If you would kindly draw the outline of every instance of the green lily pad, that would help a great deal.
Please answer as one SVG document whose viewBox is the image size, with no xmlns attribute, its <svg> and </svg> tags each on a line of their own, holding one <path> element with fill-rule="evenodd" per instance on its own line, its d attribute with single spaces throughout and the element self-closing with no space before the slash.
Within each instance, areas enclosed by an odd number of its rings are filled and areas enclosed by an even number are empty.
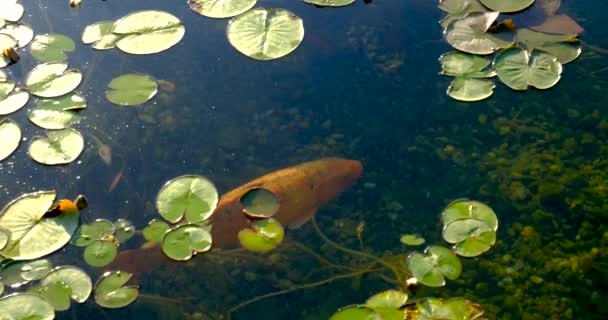
<svg viewBox="0 0 608 320">
<path fill-rule="evenodd" d="M 445 241 L 452 244 L 458 243 L 467 239 L 471 237 L 474 237 L 484 232 L 493 231 L 489 225 L 484 221 L 472 218 L 464 218 L 451 221 L 449 224 L 445 225 L 442 231 L 442 235 Z"/>
<path fill-rule="evenodd" d="M 68 65 L 65 63 L 56 62 L 54 63 L 48 63 L 40 64 L 33 69 L 28 75 L 26 79 L 26 85 L 31 94 L 41 97 L 48 98 L 61 96 L 75 89 L 80 83 L 82 79 L 82 75 L 80 71 L 73 69 L 68 70 Z"/>
<path fill-rule="evenodd" d="M 17 40 L 15 39 L 11 36 L 6 34 L 0 33 L 0 48 L 9 48 L 16 47 L 17 45 Z M 1 55 L 0 56 L 0 68 L 1 68 L 5 67 L 11 63 L 10 59 Z"/>
<path fill-rule="evenodd" d="M 479 0 L 483 5 L 492 10 L 502 12 L 504 13 L 520 11 L 530 6 L 536 0 Z"/>
<path fill-rule="evenodd" d="M 372 297 L 368 298 L 365 304 L 368 307 L 372 309 L 381 308 L 385 308 L 398 309 L 402 307 L 406 303 L 408 299 L 408 295 L 402 291 L 394 290 L 387 290 L 374 295 Z"/>
<path fill-rule="evenodd" d="M 498 218 L 492 209 L 485 204 L 477 201 L 465 199 L 460 199 L 450 202 L 443 211 L 441 218 L 444 226 L 457 219 L 474 218 L 485 222 L 489 226 L 491 230 L 496 231 L 498 227 Z"/>
<path fill-rule="evenodd" d="M 24 7 L 19 3 L 15 0 L 3 0 L 1 4 L 2 4 L 2 10 L 0 13 L 0 19 L 1 19 L 13 22 L 20 20 L 24 13 Z"/>
<path fill-rule="evenodd" d="M 496 55 L 494 62 L 494 66 L 499 79 L 506 85 L 515 90 L 526 90 L 528 86 L 532 86 L 538 89 L 548 89 L 555 85 L 561 79 L 562 66 L 556 57 L 542 51 L 534 50 L 530 53 L 522 48 L 515 47 L 503 50 Z"/>
<path fill-rule="evenodd" d="M 496 238 L 496 232 L 488 229 L 477 229 L 477 230 L 470 232 L 468 237 L 466 239 L 455 244 L 453 248 L 454 252 L 459 255 L 465 257 L 474 257 L 479 255 L 487 251 L 495 244 Z M 461 220 L 457 220 L 452 222 L 449 226 L 459 221 Z"/>
<path fill-rule="evenodd" d="M 417 246 L 425 243 L 425 239 L 417 235 L 411 234 L 405 234 L 400 237 L 401 244 L 402 243 L 411 246 Z"/>
<path fill-rule="evenodd" d="M 86 263 L 94 267 L 101 267 L 105 266 L 109 264 L 113 261 L 116 256 L 118 252 L 116 245 L 110 240 L 94 240 L 90 245 L 86 247 L 83 253 L 83 256 Z"/>
<path fill-rule="evenodd" d="M 82 42 L 85 44 L 92 44 L 93 49 L 101 50 L 105 50 L 110 49 L 115 47 L 115 43 L 123 36 L 116 34 L 115 35 L 112 31 L 114 27 L 114 21 L 101 21 L 92 24 L 86 27 L 83 32 L 82 37 Z"/>
<path fill-rule="evenodd" d="M 484 13 L 478 13 L 470 14 L 460 19 L 455 20 L 445 29 L 444 34 L 448 43 L 458 50 L 475 54 L 490 54 L 501 48 L 505 48 L 511 46 L 515 41 L 515 33 L 509 30 L 503 30 L 496 32 L 487 32 L 498 16 L 499 12 L 486 12 Z"/>
<path fill-rule="evenodd" d="M 48 138 L 38 136 L 34 136 L 31 141 L 28 151 L 31 158 L 37 162 L 48 165 L 66 164 L 71 162 L 78 158 L 84 147 L 84 140 L 81 134 L 77 131 L 70 128 L 58 130 L 51 130 L 47 131 Z"/>
<path fill-rule="evenodd" d="M 150 76 L 142 74 L 127 74 L 114 78 L 108 85 L 108 89 L 106 92 L 106 96 L 109 101 L 115 104 L 123 106 L 134 106 L 143 104 L 155 96 L 158 91 L 158 85 L 155 79 Z"/>
<path fill-rule="evenodd" d="M 134 301 L 139 294 L 138 287 L 136 286 L 129 286 L 123 287 L 132 277 L 131 273 L 119 271 L 104 273 L 95 286 L 95 300 L 98 305 L 107 308 L 120 308 L 128 305 Z"/>
<path fill-rule="evenodd" d="M 53 269 L 41 282 L 41 285 L 46 286 L 53 284 L 58 284 L 65 288 L 70 298 L 79 303 L 82 303 L 86 301 L 92 292 L 92 283 L 91 279 L 86 272 L 78 268 L 70 266 L 66 266 Z"/>
<path fill-rule="evenodd" d="M 261 188 L 255 188 L 246 192 L 240 199 L 241 204 L 244 206 L 244 213 L 248 216 L 254 218 L 268 218 L 274 216 L 279 209 L 279 202 L 276 196 L 269 190 Z"/>
<path fill-rule="evenodd" d="M 22 271 L 22 267 L 27 264 L 27 261 L 16 261 L 12 260 L 0 267 L 0 278 L 5 285 L 11 288 L 18 288 L 23 286 L 31 282 L 31 279 L 25 279 Z"/>
<path fill-rule="evenodd" d="M 28 45 L 32 40 L 34 36 L 34 32 L 30 26 L 19 23 L 11 23 L 6 25 L 0 29 L 0 33 L 9 35 L 13 37 L 17 42 L 17 47 L 22 48 Z"/>
<path fill-rule="evenodd" d="M 445 281 L 444 277 L 453 280 L 459 277 L 462 269 L 460 260 L 449 249 L 439 246 L 429 246 L 422 255 L 416 251 L 408 256 L 408 269 L 419 282 L 430 287 L 439 287 L 445 285 Z"/>
<path fill-rule="evenodd" d="M 10 240 L 4 249 L 0 250 L 0 256 L 17 260 L 29 260 L 38 258 L 51 253 L 63 247 L 70 239 L 78 224 L 79 213 L 77 208 L 68 208 L 56 217 L 48 217 L 44 216 L 53 203 L 56 195 L 54 191 L 43 191 L 23 195 L 9 203 L 0 213 L 0 228 L 10 231 Z"/>
<path fill-rule="evenodd" d="M 188 0 L 189 7 L 194 11 L 204 16 L 214 18 L 226 18 L 235 16 L 247 11 L 255 5 L 257 0 Z"/>
<path fill-rule="evenodd" d="M 284 228 L 279 222 L 271 218 L 266 219 L 256 220 L 252 222 L 251 228 L 247 228 L 240 231 L 239 230 L 238 237 L 241 244 L 247 250 L 255 252 L 267 252 L 274 249 L 282 242 L 284 235 Z"/>
<path fill-rule="evenodd" d="M 446 301 L 438 298 L 426 298 L 416 303 L 416 309 L 417 319 L 422 320 L 447 319 L 462 320 L 474 320 L 480 318 L 483 312 L 478 305 L 470 303 L 470 302 L 462 298 L 451 299 Z"/>
<path fill-rule="evenodd" d="M 349 306 L 342 308 L 332 315 L 329 320 L 382 320 L 381 316 L 371 309 L 364 306 L 356 305 L 352 305 L 354 306 Z"/>
<path fill-rule="evenodd" d="M 143 233 L 144 238 L 148 241 L 161 242 L 164 235 L 170 228 L 168 224 L 162 220 L 154 219 L 144 228 Z"/>
<path fill-rule="evenodd" d="M 181 261 L 189 260 L 193 254 L 208 251 L 212 245 L 212 240 L 210 232 L 206 229 L 200 226 L 192 224 L 187 224 L 176 228 L 164 234 L 162 241 L 162 250 L 168 257 L 174 260 Z"/>
<path fill-rule="evenodd" d="M 107 238 L 115 233 L 116 229 L 113 223 L 105 219 L 98 219 L 93 222 L 89 224 L 83 224 L 77 229 L 75 234 L 70 243 L 74 245 L 83 247 L 87 246 L 91 244 L 96 240 L 101 240 Z"/>
<path fill-rule="evenodd" d="M 39 296 L 51 304 L 56 311 L 64 311 L 69 309 L 70 305 L 70 299 L 68 289 L 63 286 L 59 283 L 51 283 L 47 285 L 36 285 L 28 289 L 28 293 L 37 295 Z"/>
<path fill-rule="evenodd" d="M 355 0 L 304 0 L 304 2 L 315 5 L 320 6 L 337 7 L 349 5 L 355 2 Z"/>
<path fill-rule="evenodd" d="M 457 100 L 469 102 L 478 101 L 485 99 L 491 96 L 496 85 L 491 80 L 462 77 L 457 77 L 449 85 L 447 92 L 450 97 Z"/>
<path fill-rule="evenodd" d="M 555 35 L 538 32 L 525 28 L 517 30 L 517 41 L 529 51 L 536 49 L 550 54 L 556 57 L 562 65 L 571 62 L 580 56 L 581 52 L 581 45 L 579 40 L 569 35 Z"/>
<path fill-rule="evenodd" d="M 156 199 L 156 207 L 160 215 L 169 222 L 176 223 L 185 216 L 186 220 L 191 223 L 198 222 L 208 219 L 216 208 L 218 201 L 218 193 L 213 183 L 203 176 L 191 175 L 184 175 L 173 179 L 167 182 L 160 190 Z"/>
<path fill-rule="evenodd" d="M 135 235 L 136 231 L 135 227 L 133 225 L 130 221 L 123 219 L 118 219 L 114 224 L 114 225 L 116 229 L 116 233 L 115 235 L 119 243 L 123 243 Z"/>
<path fill-rule="evenodd" d="M 438 6 L 439 9 L 449 14 L 439 22 L 444 29 L 452 22 L 465 16 L 471 13 L 476 13 L 485 12 L 488 10 L 477 0 L 440 0 Z"/>
<path fill-rule="evenodd" d="M 289 11 L 282 9 L 268 9 L 258 8 L 249 11 L 234 18 L 228 23 L 227 34 L 230 44 L 240 52 L 249 57 L 259 60 L 269 60 L 282 57 L 290 53 L 296 49 L 302 41 L 304 36 L 304 28 L 302 19 Z"/>
<path fill-rule="evenodd" d="M 132 13 L 116 21 L 112 32 L 123 36 L 116 43 L 117 47 L 124 52 L 132 54 L 151 54 L 160 52 L 168 49 L 178 43 L 183 37 L 185 33 L 185 28 L 181 21 L 176 17 L 166 12 L 153 10 L 141 11 Z"/>
<path fill-rule="evenodd" d="M 21 140 L 21 130 L 15 121 L 8 118 L 0 120 L 0 161 L 4 160 L 12 154 L 17 148 Z"/>
<path fill-rule="evenodd" d="M 26 91 L 22 91 L 19 87 L 11 92 L 6 98 L 0 100 L 0 115 L 4 115 L 12 113 L 17 111 L 27 104 L 29 97 L 29 93 Z"/>
<path fill-rule="evenodd" d="M 35 59 L 42 62 L 61 62 L 67 60 L 68 56 L 64 52 L 73 52 L 75 49 L 75 43 L 70 37 L 60 34 L 45 34 L 41 35 L 37 35 L 33 41 L 30 48 L 30 52 Z"/>
<path fill-rule="evenodd" d="M 40 259 L 32 261 L 26 263 L 21 266 L 21 275 L 23 279 L 32 281 L 41 279 L 47 276 L 53 267 L 51 262 L 47 259 Z"/>
<path fill-rule="evenodd" d="M 441 74 L 456 77 L 449 86 L 448 91 L 448 95 L 456 100 L 465 101 L 478 101 L 486 98 L 492 95 L 495 85 L 491 80 L 483 79 L 495 76 L 497 74 L 492 70 L 486 69 L 491 62 L 488 58 L 466 53 L 458 52 L 452 52 L 441 55 L 440 60 L 442 68 Z"/>
<path fill-rule="evenodd" d="M 55 312 L 53 306 L 45 300 L 38 296 L 33 294 L 21 293 L 17 293 L 0 298 L 0 310 L 2 310 L 2 319 L 15 320 L 29 320 L 33 319 L 40 320 L 53 320 L 55 317 Z"/>
<path fill-rule="evenodd" d="M 76 93 L 72 93 L 58 98 L 49 99 L 45 99 L 37 101 L 36 106 L 28 111 L 28 117 L 30 121 L 39 126 L 46 129 L 63 129 L 78 123 L 81 117 L 76 111 L 86 108 L 86 101 L 83 97 Z"/>
</svg>

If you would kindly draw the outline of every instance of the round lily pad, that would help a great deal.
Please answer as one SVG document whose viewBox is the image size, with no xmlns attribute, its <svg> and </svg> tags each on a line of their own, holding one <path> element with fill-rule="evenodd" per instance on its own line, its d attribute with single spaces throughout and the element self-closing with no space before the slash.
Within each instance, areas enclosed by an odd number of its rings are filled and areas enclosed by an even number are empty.
<svg viewBox="0 0 608 320">
<path fill-rule="evenodd" d="M 63 247 L 70 239 L 78 224 L 79 213 L 76 207 L 66 209 L 57 216 L 49 217 L 44 216 L 53 203 L 55 196 L 55 191 L 43 191 L 23 195 L 9 203 L 0 213 L 0 228 L 10 231 L 10 240 L 4 249 L 0 250 L 0 254 L 5 257 L 17 260 L 29 260 L 38 258 L 51 253 Z"/>
<path fill-rule="evenodd" d="M 238 237 L 241 244 L 247 250 L 255 252 L 267 252 L 277 247 L 282 242 L 284 235 L 284 230 L 281 224 L 277 221 L 271 218 L 258 220 L 252 222 L 251 228 L 247 228 L 240 231 L 239 230 Z"/>
<path fill-rule="evenodd" d="M 0 120 L 0 161 L 4 160 L 12 154 L 16 150 L 19 145 L 21 138 L 21 130 L 15 121 L 8 118 Z"/>
<path fill-rule="evenodd" d="M 191 175 L 184 175 L 173 179 L 167 182 L 160 190 L 156 199 L 156 207 L 160 215 L 169 222 L 176 223 L 185 215 L 187 222 L 199 222 L 205 220 L 211 216 L 217 205 L 218 201 L 218 193 L 213 183 L 203 176 Z"/>
<path fill-rule="evenodd" d="M 132 273 L 118 271 L 114 272 L 105 272 L 95 285 L 95 300 L 98 305 L 107 308 L 120 308 L 130 304 L 136 299 L 139 293 L 137 286 L 129 286 L 123 287 L 129 280 L 132 276 Z"/>
<path fill-rule="evenodd" d="M 489 250 L 494 244 L 496 240 L 496 232 L 489 227 L 485 222 L 477 219 L 469 218 L 453 220 L 447 225 L 444 228 L 442 233 L 445 240 L 450 243 L 454 243 L 454 252 L 460 256 L 469 257 L 477 256 Z"/>
<path fill-rule="evenodd" d="M 45 300 L 38 296 L 33 294 L 23 293 L 17 293 L 0 298 L 0 310 L 2 310 L 2 316 L 8 317 L 7 319 L 25 320 L 25 319 L 48 320 L 53 320 L 55 317 L 55 312 L 53 306 Z"/>
<path fill-rule="evenodd" d="M 28 117 L 30 121 L 39 126 L 46 129 L 63 129 L 79 122 L 81 117 L 77 112 L 78 111 L 86 108 L 86 101 L 83 97 L 76 93 L 72 93 L 61 97 L 50 99 L 43 99 L 36 102 L 36 106 L 28 111 Z"/>
<path fill-rule="evenodd" d="M 445 29 L 444 34 L 446 39 L 450 45 L 459 50 L 470 53 L 477 54 L 490 54 L 501 48 L 506 48 L 513 44 L 515 40 L 515 34 L 508 29 L 496 32 L 488 32 L 489 27 L 493 24 L 499 14 L 498 12 L 486 12 L 484 13 L 478 13 L 470 14 L 460 19 L 455 20 Z"/>
<path fill-rule="evenodd" d="M 506 85 L 515 90 L 526 90 L 528 86 L 532 86 L 538 89 L 548 89 L 555 85 L 561 79 L 562 66 L 556 57 L 544 52 L 532 49 L 531 53 L 521 48 L 515 47 L 503 50 L 496 55 L 494 62 L 494 67 L 500 80 Z"/>
<path fill-rule="evenodd" d="M 159 242 L 161 241 L 164 235 L 170 228 L 168 224 L 162 220 L 154 219 L 144 228 L 143 233 L 144 238 L 148 241 Z"/>
<path fill-rule="evenodd" d="M 47 259 L 40 259 L 32 261 L 26 263 L 21 266 L 21 274 L 22 278 L 30 281 L 34 280 L 38 280 L 43 278 L 48 275 L 52 268 L 52 263 Z"/>
<path fill-rule="evenodd" d="M 479 0 L 483 5 L 492 10 L 502 12 L 504 13 L 520 11 L 530 6 L 536 0 Z"/>
<path fill-rule="evenodd" d="M 478 101 L 486 98 L 492 95 L 495 86 L 492 81 L 485 79 L 496 75 L 495 71 L 487 68 L 491 61 L 487 58 L 471 54 L 460 52 L 451 52 L 441 55 L 440 60 L 442 67 L 441 74 L 456 77 L 449 86 L 448 91 L 448 95 L 456 100 L 465 101 Z"/>
<path fill-rule="evenodd" d="M 425 239 L 417 235 L 411 234 L 405 234 L 400 237 L 401 244 L 402 243 L 411 246 L 417 246 L 425 243 Z"/>
<path fill-rule="evenodd" d="M 294 51 L 299 45 L 303 39 L 304 35 L 304 28 L 302 19 L 289 11 L 282 9 L 268 9 L 258 8 L 249 11 L 234 18 L 228 23 L 227 33 L 228 39 L 232 46 L 245 55 L 258 60 L 269 60 L 282 57 Z"/>
<path fill-rule="evenodd" d="M 76 246 L 88 246 L 96 240 L 101 240 L 105 238 L 114 234 L 116 229 L 113 223 L 105 219 L 98 219 L 93 222 L 89 224 L 84 224 L 80 225 L 70 243 Z"/>
<path fill-rule="evenodd" d="M 188 0 L 189 7 L 194 11 L 204 16 L 214 18 L 226 18 L 238 15 L 252 8 L 255 4 L 257 0 Z"/>
<path fill-rule="evenodd" d="M 28 45 L 32 40 L 34 36 L 34 32 L 30 26 L 19 23 L 11 23 L 6 25 L 0 29 L 0 33 L 7 34 L 13 37 L 17 42 L 17 47 L 22 48 Z"/>
<path fill-rule="evenodd" d="M 448 95 L 452 98 L 461 101 L 471 102 L 485 99 L 491 96 L 496 85 L 491 81 L 486 79 L 482 79 L 461 77 L 456 77 L 450 84 L 447 91 Z"/>
<path fill-rule="evenodd" d="M 179 42 L 183 37 L 185 33 L 185 27 L 178 18 L 166 12 L 153 10 L 141 11 L 132 13 L 120 19 L 114 23 L 113 33 L 121 35 L 123 37 L 116 42 L 116 46 L 123 51 L 132 54 L 151 54 L 160 52 L 170 48 Z"/>
<path fill-rule="evenodd" d="M 206 229 L 200 226 L 192 224 L 188 224 L 176 228 L 164 234 L 162 241 L 162 250 L 170 259 L 181 261 L 189 260 L 194 253 L 204 252 L 210 250 L 212 243 L 211 233 Z"/>
<path fill-rule="evenodd" d="M 48 98 L 61 96 L 75 89 L 80 83 L 82 79 L 82 75 L 80 71 L 73 69 L 68 70 L 68 65 L 65 63 L 56 62 L 54 63 L 48 63 L 40 64 L 33 69 L 28 75 L 26 81 L 26 85 L 31 94 L 41 97 Z"/>
<path fill-rule="evenodd" d="M 455 20 L 463 17 L 470 13 L 484 12 L 488 10 L 477 0 L 440 0 L 437 8 L 449 14 L 445 18 L 440 21 L 441 26 L 445 28 L 452 22 Z"/>
<path fill-rule="evenodd" d="M 63 286 L 59 283 L 51 283 L 47 285 L 42 285 L 38 284 L 28 289 L 27 293 L 35 294 L 39 296 L 51 304 L 56 311 L 64 311 L 69 309 L 70 305 L 70 301 L 68 289 Z"/>
<path fill-rule="evenodd" d="M 0 115 L 4 115 L 12 113 L 17 111 L 27 104 L 29 97 L 29 93 L 19 88 L 17 88 L 5 98 L 0 101 Z"/>
<path fill-rule="evenodd" d="M 133 236 L 135 235 L 136 231 L 135 227 L 133 225 L 130 221 L 123 219 L 118 219 L 114 224 L 116 231 L 115 235 L 120 244 L 125 242 Z"/>
<path fill-rule="evenodd" d="M 108 89 L 106 92 L 106 96 L 109 101 L 115 104 L 123 106 L 134 106 L 143 104 L 155 96 L 158 91 L 158 85 L 154 78 L 150 76 L 142 74 L 127 74 L 114 78 L 108 85 Z"/>
<path fill-rule="evenodd" d="M 81 269 L 70 266 L 65 266 L 63 267 L 55 268 L 41 281 L 41 285 L 46 286 L 55 283 L 60 285 L 65 288 L 70 298 L 79 303 L 82 303 L 86 301 L 92 292 L 92 282 L 88 274 Z"/>
<path fill-rule="evenodd" d="M 70 128 L 58 130 L 51 130 L 47 131 L 48 138 L 38 136 L 32 137 L 28 152 L 31 158 L 37 162 L 48 165 L 66 164 L 71 162 L 78 158 L 84 147 L 84 140 L 81 134 L 77 131 Z"/>
<path fill-rule="evenodd" d="M 458 278 L 461 272 L 462 268 L 460 260 L 454 254 L 451 250 L 440 246 L 429 246 L 423 254 L 416 252 L 413 253 L 408 256 L 408 269 L 419 282 L 430 287 L 439 287 L 445 285 L 445 281 L 444 277 L 452 280 Z"/>
<path fill-rule="evenodd" d="M 2 10 L 0 13 L 0 18 L 5 20 L 15 22 L 19 20 L 23 16 L 24 12 L 24 7 L 19 3 L 15 0 L 3 0 L 2 3 Z"/>
<path fill-rule="evenodd" d="M 496 231 L 498 227 L 498 218 L 492 209 L 485 204 L 478 201 L 463 199 L 458 199 L 448 204 L 444 210 L 443 210 L 441 218 L 444 226 L 457 219 L 470 218 L 474 218 L 483 221 L 494 231 Z"/>
<path fill-rule="evenodd" d="M 331 7 L 337 7 L 349 5 L 355 2 L 355 0 L 304 0 L 304 2 L 318 6 L 322 6 L 322 7 L 326 6 Z"/>
<path fill-rule="evenodd" d="M 389 308 L 398 309 L 402 307 L 406 303 L 408 299 L 408 295 L 402 291 L 394 290 L 387 290 L 382 292 L 378 293 L 367 299 L 365 305 L 370 308 Z"/>
<path fill-rule="evenodd" d="M 349 306 L 342 308 L 332 315 L 329 320 L 382 320 L 381 316 L 371 309 L 364 306 L 356 305 L 352 305 L 354 306 Z"/>
<path fill-rule="evenodd" d="M 86 27 L 83 32 L 82 37 L 82 42 L 85 44 L 92 44 L 93 49 L 101 50 L 105 50 L 110 49 L 115 47 L 115 43 L 121 38 L 121 35 L 115 34 L 112 31 L 114 27 L 114 21 L 101 21 L 92 24 Z"/>
<path fill-rule="evenodd" d="M 101 267 L 105 266 L 109 264 L 113 261 L 116 256 L 118 252 L 116 245 L 112 241 L 108 240 L 95 240 L 89 245 L 84 249 L 83 255 L 85 262 L 90 265 L 96 267 Z"/>
<path fill-rule="evenodd" d="M 262 188 L 255 188 L 246 192 L 240 199 L 240 201 L 244 208 L 244 213 L 248 216 L 254 218 L 268 218 L 274 216 L 279 209 L 279 202 L 276 196 L 269 190 Z"/>
<path fill-rule="evenodd" d="M 536 49 L 550 54 L 556 57 L 561 64 L 566 64 L 578 58 L 581 53 L 581 45 L 579 40 L 569 35 L 560 35 L 548 34 L 534 31 L 529 29 L 524 28 L 517 30 L 517 41 L 525 47 L 529 51 Z"/>
</svg>

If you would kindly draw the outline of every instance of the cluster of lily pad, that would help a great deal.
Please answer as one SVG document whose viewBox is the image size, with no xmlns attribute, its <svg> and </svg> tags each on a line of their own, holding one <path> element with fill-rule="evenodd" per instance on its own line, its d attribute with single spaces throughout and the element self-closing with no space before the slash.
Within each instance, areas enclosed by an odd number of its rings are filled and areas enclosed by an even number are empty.
<svg viewBox="0 0 608 320">
<path fill-rule="evenodd" d="M 87 206 L 86 199 L 80 195 L 75 201 L 64 200 L 55 201 L 56 191 L 41 191 L 23 195 L 6 205 L 0 212 L 0 306 L 3 316 L 7 316 L 11 319 L 54 319 L 56 311 L 63 311 L 69 309 L 71 300 L 81 303 L 85 302 L 95 287 L 95 301 L 101 306 L 108 308 L 116 308 L 124 306 L 134 301 L 138 294 L 137 287 L 130 286 L 124 287 L 125 283 L 131 278 L 131 274 L 122 272 L 109 272 L 102 275 L 95 285 L 85 271 L 73 266 L 53 266 L 49 259 L 39 259 L 63 248 L 70 240 L 78 226 L 79 211 Z M 128 224 L 117 220 L 118 229 L 130 234 Z M 105 228 L 89 227 L 92 234 L 100 235 L 97 231 Z M 27 290 L 23 292 L 16 291 L 26 286 Z M 82 234 L 87 232 L 82 232 L 79 241 L 84 241 Z M 117 236 L 124 237 L 117 231 Z"/>
<path fill-rule="evenodd" d="M 499 23 L 496 22 L 502 13 L 511 13 L 525 10 L 533 4 L 535 0 L 516 0 L 510 1 L 488 0 L 441 0 L 438 7 L 448 14 L 441 22 L 446 40 L 451 46 L 459 51 L 446 53 L 439 58 L 442 68 L 441 74 L 454 77 L 447 91 L 449 96 L 459 101 L 478 101 L 491 96 L 495 87 L 490 78 L 497 76 L 502 83 L 515 90 L 525 90 L 530 86 L 540 89 L 547 89 L 555 85 L 560 79 L 563 65 L 577 58 L 581 51 L 580 43 L 576 38 L 577 34 L 549 34 L 526 28 L 516 28 L 511 19 L 506 19 Z M 547 14 L 554 14 L 557 9 L 552 7 Z M 536 0 L 542 2 L 547 0 Z"/>
<path fill-rule="evenodd" d="M 118 246 L 132 237 L 136 231 L 133 225 L 128 220 L 120 219 L 113 223 L 105 219 L 98 219 L 89 224 L 84 224 L 80 225 L 71 241 L 73 245 L 86 248 L 83 253 L 84 261 L 88 264 L 95 267 L 102 267 L 112 263 L 118 252 Z"/>
</svg>

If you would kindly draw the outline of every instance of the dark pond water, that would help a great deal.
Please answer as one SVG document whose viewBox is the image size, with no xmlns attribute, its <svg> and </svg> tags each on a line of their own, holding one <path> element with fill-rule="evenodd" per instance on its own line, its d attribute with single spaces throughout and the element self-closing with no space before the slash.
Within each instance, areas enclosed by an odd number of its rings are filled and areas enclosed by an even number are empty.
<svg viewBox="0 0 608 320">
<path fill-rule="evenodd" d="M 210 178 L 222 193 L 265 173 L 291 165 L 333 155 L 362 161 L 365 173 L 355 185 L 318 212 L 317 223 L 329 237 L 344 246 L 380 256 L 397 264 L 413 249 L 398 242 L 403 233 L 419 233 L 430 243 L 443 244 L 439 216 L 445 205 L 456 198 L 473 198 L 491 205 L 500 219 L 498 242 L 492 250 L 478 258 L 463 260 L 463 276 L 440 289 L 421 288 L 415 296 L 464 297 L 481 304 L 489 319 L 607 319 L 608 251 L 608 114 L 607 27 L 602 13 L 608 11 L 608 1 L 562 1 L 562 12 L 574 18 L 584 28 L 582 57 L 564 67 L 561 81 L 552 90 L 515 92 L 498 83 L 491 98 L 475 103 L 459 103 L 444 94 L 451 79 L 439 75 L 438 57 L 449 50 L 437 21 L 443 16 L 432 0 L 376 0 L 366 5 L 362 0 L 342 9 L 318 8 L 299 1 L 260 0 L 256 6 L 288 8 L 303 19 L 306 35 L 296 52 L 275 61 L 262 62 L 249 59 L 232 48 L 225 37 L 226 19 L 208 19 L 191 11 L 185 1 L 85 0 L 80 8 L 71 9 L 65 1 L 25 1 L 26 15 L 21 21 L 31 25 L 36 33 L 63 33 L 77 40 L 77 50 L 69 55 L 69 66 L 82 70 L 86 78 L 78 89 L 89 102 L 78 128 L 85 136 L 86 147 L 79 161 L 62 167 L 42 167 L 29 159 L 24 142 L 12 157 L 0 163 L 0 203 L 5 203 L 25 192 L 56 189 L 60 197 L 88 196 L 89 203 L 82 220 L 125 218 L 141 228 L 158 216 L 152 203 L 163 182 L 182 174 L 201 174 Z M 342 279 L 340 269 L 324 268 L 324 263 L 293 243 L 301 243 L 322 258 L 359 271 L 371 265 L 369 259 L 342 253 L 319 238 L 310 224 L 287 232 L 288 241 L 277 252 L 266 255 L 215 253 L 181 264 L 165 264 L 137 280 L 144 297 L 125 309 L 104 310 L 90 302 L 57 314 L 60 319 L 217 319 L 228 316 L 225 311 L 256 296 L 335 278 L 324 284 L 257 301 L 232 312 L 232 319 L 326 319 L 341 306 L 364 302 L 372 294 L 395 286 L 387 281 L 385 271 L 372 271 Z M 187 33 L 178 45 L 160 54 L 133 57 L 117 50 L 95 51 L 79 42 L 83 28 L 96 21 L 117 19 L 135 10 L 162 9 L 183 20 Z M 175 92 L 164 91 L 143 106 L 120 108 L 105 99 L 106 84 L 114 77 L 131 72 L 145 73 L 176 84 Z M 26 140 L 44 132 L 27 121 L 27 107 L 9 117 L 19 122 Z M 20 82 L 36 62 L 24 51 L 22 61 L 6 70 Z M 69 248 L 51 257 L 59 263 L 81 264 L 79 248 Z M 96 139 L 112 147 L 113 163 L 107 166 L 97 154 Z M 134 239 L 120 248 L 140 246 Z M 360 240 L 355 229 L 364 224 Z"/>
</svg>

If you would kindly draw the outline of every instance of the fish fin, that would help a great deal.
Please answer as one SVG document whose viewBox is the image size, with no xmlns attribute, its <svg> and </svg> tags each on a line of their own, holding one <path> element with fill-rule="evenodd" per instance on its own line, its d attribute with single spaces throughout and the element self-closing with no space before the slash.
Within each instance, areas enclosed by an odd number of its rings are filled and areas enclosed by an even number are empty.
<svg viewBox="0 0 608 320">
<path fill-rule="evenodd" d="M 304 215 L 300 218 L 291 223 L 286 227 L 291 230 L 297 229 L 299 228 L 311 219 L 316 213 L 316 209 L 312 209 L 308 214 Z"/>
</svg>

